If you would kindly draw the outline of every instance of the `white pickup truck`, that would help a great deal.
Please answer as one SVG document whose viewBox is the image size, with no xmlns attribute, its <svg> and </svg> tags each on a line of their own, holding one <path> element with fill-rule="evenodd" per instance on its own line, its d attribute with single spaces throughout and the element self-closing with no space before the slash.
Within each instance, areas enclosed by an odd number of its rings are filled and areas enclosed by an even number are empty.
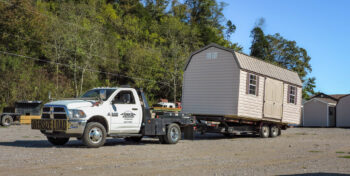
<svg viewBox="0 0 350 176">
<path fill-rule="evenodd" d="M 132 88 L 119 88 L 95 88 L 85 93 L 81 98 L 55 101 L 45 104 L 43 108 L 41 119 L 32 119 L 32 129 L 37 129 L 47 136 L 48 141 L 54 145 L 63 145 L 67 143 L 70 137 L 75 137 L 81 140 L 87 147 L 99 147 L 105 144 L 106 137 L 123 138 L 137 142 L 144 136 L 158 137 L 161 143 L 174 144 L 178 142 L 181 138 L 181 130 L 185 130 L 185 136 L 193 136 L 193 128 L 195 121 L 192 117 L 181 114 L 168 114 L 162 115 L 152 118 L 148 103 L 142 90 L 138 91 Z"/>
</svg>

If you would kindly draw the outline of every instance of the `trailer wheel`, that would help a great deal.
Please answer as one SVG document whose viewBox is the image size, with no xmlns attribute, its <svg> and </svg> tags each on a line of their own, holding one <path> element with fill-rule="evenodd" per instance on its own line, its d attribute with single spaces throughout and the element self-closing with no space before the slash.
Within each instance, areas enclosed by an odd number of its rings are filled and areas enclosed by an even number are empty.
<svg viewBox="0 0 350 176">
<path fill-rule="evenodd" d="M 269 136 L 272 137 L 277 137 L 279 133 L 279 129 L 277 125 L 271 125 L 270 128 L 270 132 Z"/>
<path fill-rule="evenodd" d="M 228 133 L 223 133 L 223 135 L 227 138 L 233 137 L 232 136 L 232 134 Z"/>
<path fill-rule="evenodd" d="M 103 125 L 99 123 L 95 122 L 92 122 L 88 123 L 84 131 L 83 138 L 82 136 L 82 141 L 87 147 L 92 148 L 97 148 L 104 145 L 104 144 L 106 140 L 106 131 Z"/>
<path fill-rule="evenodd" d="M 51 137 L 47 137 L 48 141 L 53 145 L 57 146 L 61 146 L 65 144 L 69 141 L 69 138 L 59 138 Z"/>
<path fill-rule="evenodd" d="M 164 137 L 164 140 L 166 144 L 175 144 L 180 140 L 181 136 L 181 130 L 178 124 L 173 123 L 169 125 L 167 129 L 167 133 Z"/>
<path fill-rule="evenodd" d="M 269 137 L 270 129 L 271 128 L 267 125 L 265 124 L 261 127 L 260 132 L 260 136 L 261 138 L 265 138 Z"/>
<path fill-rule="evenodd" d="M 6 126 L 5 127 L 9 126 L 13 123 L 13 119 L 12 116 L 8 115 L 4 115 L 1 119 L 1 122 L 2 126 Z"/>
<path fill-rule="evenodd" d="M 140 142 L 142 140 L 142 136 L 138 137 L 130 137 L 124 138 L 125 141 L 138 142 Z"/>
<path fill-rule="evenodd" d="M 278 136 L 282 135 L 281 134 L 281 130 L 282 132 L 281 128 L 278 128 Z"/>
<path fill-rule="evenodd" d="M 166 144 L 165 138 L 164 140 L 165 135 L 161 135 L 163 136 L 158 136 L 159 140 L 161 144 Z"/>
</svg>

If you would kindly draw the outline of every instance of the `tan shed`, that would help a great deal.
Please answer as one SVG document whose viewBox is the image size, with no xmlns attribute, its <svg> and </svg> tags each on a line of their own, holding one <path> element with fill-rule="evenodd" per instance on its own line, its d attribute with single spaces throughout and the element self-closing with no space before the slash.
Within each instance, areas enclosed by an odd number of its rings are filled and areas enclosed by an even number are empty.
<svg viewBox="0 0 350 176">
<path fill-rule="evenodd" d="M 337 116 L 336 114 L 337 118 L 336 126 L 339 127 L 350 127 L 350 94 L 339 99 L 337 106 L 337 111 L 336 109 Z"/>
<path fill-rule="evenodd" d="M 190 113 L 196 115 L 207 115 L 229 117 L 256 120 L 262 120 L 280 122 L 286 124 L 299 124 L 301 115 L 302 87 L 302 83 L 297 73 L 269 63 L 264 61 L 232 50 L 215 44 L 211 44 L 193 53 L 188 60 L 184 72 L 182 96 L 182 105 L 184 113 Z"/>
</svg>

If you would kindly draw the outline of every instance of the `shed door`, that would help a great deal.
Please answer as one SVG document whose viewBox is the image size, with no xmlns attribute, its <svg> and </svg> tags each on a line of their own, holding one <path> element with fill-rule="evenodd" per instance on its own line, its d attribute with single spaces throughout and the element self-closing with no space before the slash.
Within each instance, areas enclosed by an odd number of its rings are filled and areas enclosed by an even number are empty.
<svg viewBox="0 0 350 176">
<path fill-rule="evenodd" d="M 328 113 L 329 112 L 328 116 L 329 120 L 328 118 L 329 123 L 329 127 L 335 127 L 336 125 L 336 118 L 335 111 L 335 107 L 329 107 Z"/>
<path fill-rule="evenodd" d="M 264 109 L 264 117 L 279 119 L 283 118 L 282 117 L 283 94 L 283 83 L 280 81 L 275 80 L 273 79 L 267 78 L 265 82 L 265 90 Z"/>
</svg>

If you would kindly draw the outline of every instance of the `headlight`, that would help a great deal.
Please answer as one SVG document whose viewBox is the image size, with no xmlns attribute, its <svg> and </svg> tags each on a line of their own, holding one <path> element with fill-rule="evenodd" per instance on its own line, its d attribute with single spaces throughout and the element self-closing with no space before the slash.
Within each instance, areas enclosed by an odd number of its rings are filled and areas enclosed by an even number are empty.
<svg viewBox="0 0 350 176">
<path fill-rule="evenodd" d="M 85 118 L 86 116 L 86 114 L 81 110 L 72 109 L 67 111 L 69 111 L 69 118 L 72 119 L 81 118 Z"/>
</svg>

